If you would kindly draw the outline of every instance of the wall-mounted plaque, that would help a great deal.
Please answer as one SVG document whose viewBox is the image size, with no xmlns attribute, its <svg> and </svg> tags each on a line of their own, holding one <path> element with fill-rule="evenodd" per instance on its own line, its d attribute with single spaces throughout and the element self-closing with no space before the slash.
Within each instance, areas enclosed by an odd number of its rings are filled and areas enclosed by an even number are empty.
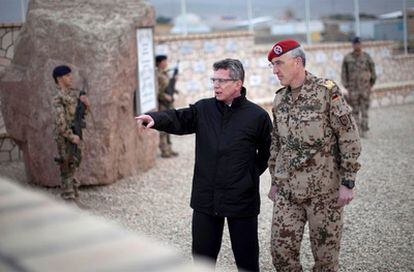
<svg viewBox="0 0 414 272">
<path fill-rule="evenodd" d="M 316 62 L 318 63 L 322 63 L 326 62 L 327 56 L 326 58 L 326 54 L 322 51 L 318 51 L 316 54 Z"/>
<path fill-rule="evenodd" d="M 214 42 L 209 41 L 205 41 L 203 45 L 204 52 L 207 53 L 214 53 L 216 50 L 216 46 Z"/>
<path fill-rule="evenodd" d="M 341 62 L 342 61 L 344 57 L 342 53 L 339 51 L 334 51 L 332 54 L 332 56 L 333 60 L 337 62 Z"/>
<path fill-rule="evenodd" d="M 192 44 L 190 42 L 186 42 L 186 41 L 182 43 L 181 46 L 180 50 L 182 54 L 186 54 L 185 55 L 193 53 L 192 52 Z"/>
<path fill-rule="evenodd" d="M 193 69 L 195 72 L 202 73 L 206 71 L 206 69 L 205 62 L 203 61 L 198 61 L 193 64 Z"/>
<path fill-rule="evenodd" d="M 226 51 L 229 52 L 233 52 L 237 51 L 238 47 L 237 42 L 236 42 L 233 40 L 229 40 L 228 42 L 227 40 L 226 47 Z"/>
<path fill-rule="evenodd" d="M 136 114 L 141 114 L 157 108 L 156 100 L 155 79 L 154 51 L 153 42 L 153 35 L 152 28 L 140 28 L 136 30 L 137 48 L 137 72 L 138 88 L 136 91 Z"/>
<path fill-rule="evenodd" d="M 249 82 L 250 86 L 258 86 L 260 85 L 262 81 L 262 77 L 259 75 L 251 75 L 249 78 Z"/>
<path fill-rule="evenodd" d="M 156 45 L 155 50 L 156 55 L 168 55 L 168 45 L 166 44 L 158 44 L 160 45 Z"/>
</svg>

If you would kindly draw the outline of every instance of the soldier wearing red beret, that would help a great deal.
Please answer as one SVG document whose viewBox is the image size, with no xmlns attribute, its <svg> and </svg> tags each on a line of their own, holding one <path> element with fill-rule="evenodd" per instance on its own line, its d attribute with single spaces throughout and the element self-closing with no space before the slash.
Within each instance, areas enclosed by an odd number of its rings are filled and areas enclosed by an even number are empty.
<svg viewBox="0 0 414 272">
<path fill-rule="evenodd" d="M 268 54 L 270 65 L 283 87 L 276 92 L 273 107 L 273 122 L 272 141 L 268 166 L 271 176 L 272 184 L 268 196 L 274 203 L 271 240 L 271 250 L 273 263 L 277 271 L 302 271 L 299 255 L 305 224 L 309 222 L 309 232 L 312 251 L 315 261 L 313 271 L 339 271 L 338 260 L 343 221 L 343 207 L 353 200 L 356 174 L 361 165 L 357 161 L 361 148 L 357 127 L 349 106 L 345 101 L 339 88 L 333 81 L 314 76 L 305 69 L 306 59 L 305 52 L 296 40 L 283 40 L 273 45 Z"/>
</svg>

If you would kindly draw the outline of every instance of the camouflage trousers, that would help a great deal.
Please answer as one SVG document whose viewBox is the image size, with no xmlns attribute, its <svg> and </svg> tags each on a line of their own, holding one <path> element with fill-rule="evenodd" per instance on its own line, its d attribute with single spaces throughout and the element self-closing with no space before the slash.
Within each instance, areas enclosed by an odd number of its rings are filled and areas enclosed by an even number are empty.
<svg viewBox="0 0 414 272">
<path fill-rule="evenodd" d="M 79 148 L 79 160 L 75 160 L 73 157 L 69 156 L 70 152 L 70 148 L 68 144 L 61 144 L 60 146 L 58 141 L 59 160 L 60 158 L 59 165 L 60 169 L 61 185 L 61 197 L 66 200 L 78 198 L 78 189 L 81 183 L 74 178 L 76 170 L 80 164 L 81 160 L 81 151 Z"/>
<path fill-rule="evenodd" d="M 343 209 L 337 205 L 337 201 L 338 193 L 333 194 L 328 194 L 313 198 L 297 201 L 285 198 L 278 193 L 274 206 L 271 234 L 271 251 L 273 264 L 278 272 L 285 271 L 293 272 L 302 271 L 302 267 L 300 263 L 300 248 L 304 232 L 306 222 L 309 222 L 309 232 L 312 252 L 315 260 L 313 271 L 339 271 L 339 252 L 343 221 Z"/>
<path fill-rule="evenodd" d="M 358 126 L 359 131 L 361 135 L 362 135 L 369 130 L 368 121 L 368 113 L 370 105 L 370 97 L 362 94 L 360 95 L 353 95 L 347 98 L 348 105 L 349 104 L 352 108 L 352 113 L 355 120 Z"/>
<path fill-rule="evenodd" d="M 172 151 L 172 146 L 170 138 L 170 134 L 169 134 L 165 132 L 160 132 L 160 138 L 159 147 L 161 151 L 162 155 L 171 155 Z"/>
</svg>

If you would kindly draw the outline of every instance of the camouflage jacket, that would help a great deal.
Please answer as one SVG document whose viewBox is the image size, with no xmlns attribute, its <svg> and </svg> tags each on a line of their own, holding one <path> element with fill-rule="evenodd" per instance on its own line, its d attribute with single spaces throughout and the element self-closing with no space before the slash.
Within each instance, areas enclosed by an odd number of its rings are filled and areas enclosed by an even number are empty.
<svg viewBox="0 0 414 272">
<path fill-rule="evenodd" d="M 375 83 L 376 79 L 375 64 L 367 52 L 362 52 L 359 56 L 355 52 L 351 52 L 345 56 L 342 64 L 341 75 L 341 81 L 343 85 L 348 91 L 351 96 L 355 93 L 365 93 L 370 92 L 371 88 Z"/>
<path fill-rule="evenodd" d="M 300 91 L 298 98 L 294 101 L 289 87 L 284 87 L 276 92 L 273 107 L 273 124 L 271 152 L 269 163 L 269 169 L 272 179 L 272 183 L 277 185 L 281 193 L 288 193 L 297 198 L 306 198 L 330 192 L 339 188 L 342 179 L 354 180 L 361 165 L 357 162 L 361 149 L 360 140 L 355 122 L 351 114 L 351 109 L 345 101 L 337 85 L 330 80 L 318 78 L 308 72 L 305 81 Z"/>
<path fill-rule="evenodd" d="M 169 82 L 170 79 L 166 70 L 164 70 L 157 68 L 156 73 L 158 84 L 158 90 L 157 97 L 160 109 L 158 110 L 161 110 L 170 109 L 172 105 L 172 102 L 167 100 L 164 95 L 167 94 L 167 89 Z"/>
<path fill-rule="evenodd" d="M 62 139 L 62 138 L 68 141 L 72 141 L 74 135 L 71 127 L 75 116 L 77 101 L 79 95 L 79 91 L 74 89 L 70 89 L 67 91 L 62 90 L 57 87 L 53 98 L 52 103 L 55 119 L 55 140 Z"/>
</svg>

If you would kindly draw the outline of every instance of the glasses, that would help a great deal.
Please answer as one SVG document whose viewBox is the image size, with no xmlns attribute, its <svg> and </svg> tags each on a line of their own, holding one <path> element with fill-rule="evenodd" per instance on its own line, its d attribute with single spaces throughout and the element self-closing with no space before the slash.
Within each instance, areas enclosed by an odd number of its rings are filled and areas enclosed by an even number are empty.
<svg viewBox="0 0 414 272">
<path fill-rule="evenodd" d="M 217 83 L 222 84 L 229 81 L 237 81 L 237 79 L 227 78 L 210 78 L 210 80 L 213 84 L 217 82 Z"/>
</svg>

